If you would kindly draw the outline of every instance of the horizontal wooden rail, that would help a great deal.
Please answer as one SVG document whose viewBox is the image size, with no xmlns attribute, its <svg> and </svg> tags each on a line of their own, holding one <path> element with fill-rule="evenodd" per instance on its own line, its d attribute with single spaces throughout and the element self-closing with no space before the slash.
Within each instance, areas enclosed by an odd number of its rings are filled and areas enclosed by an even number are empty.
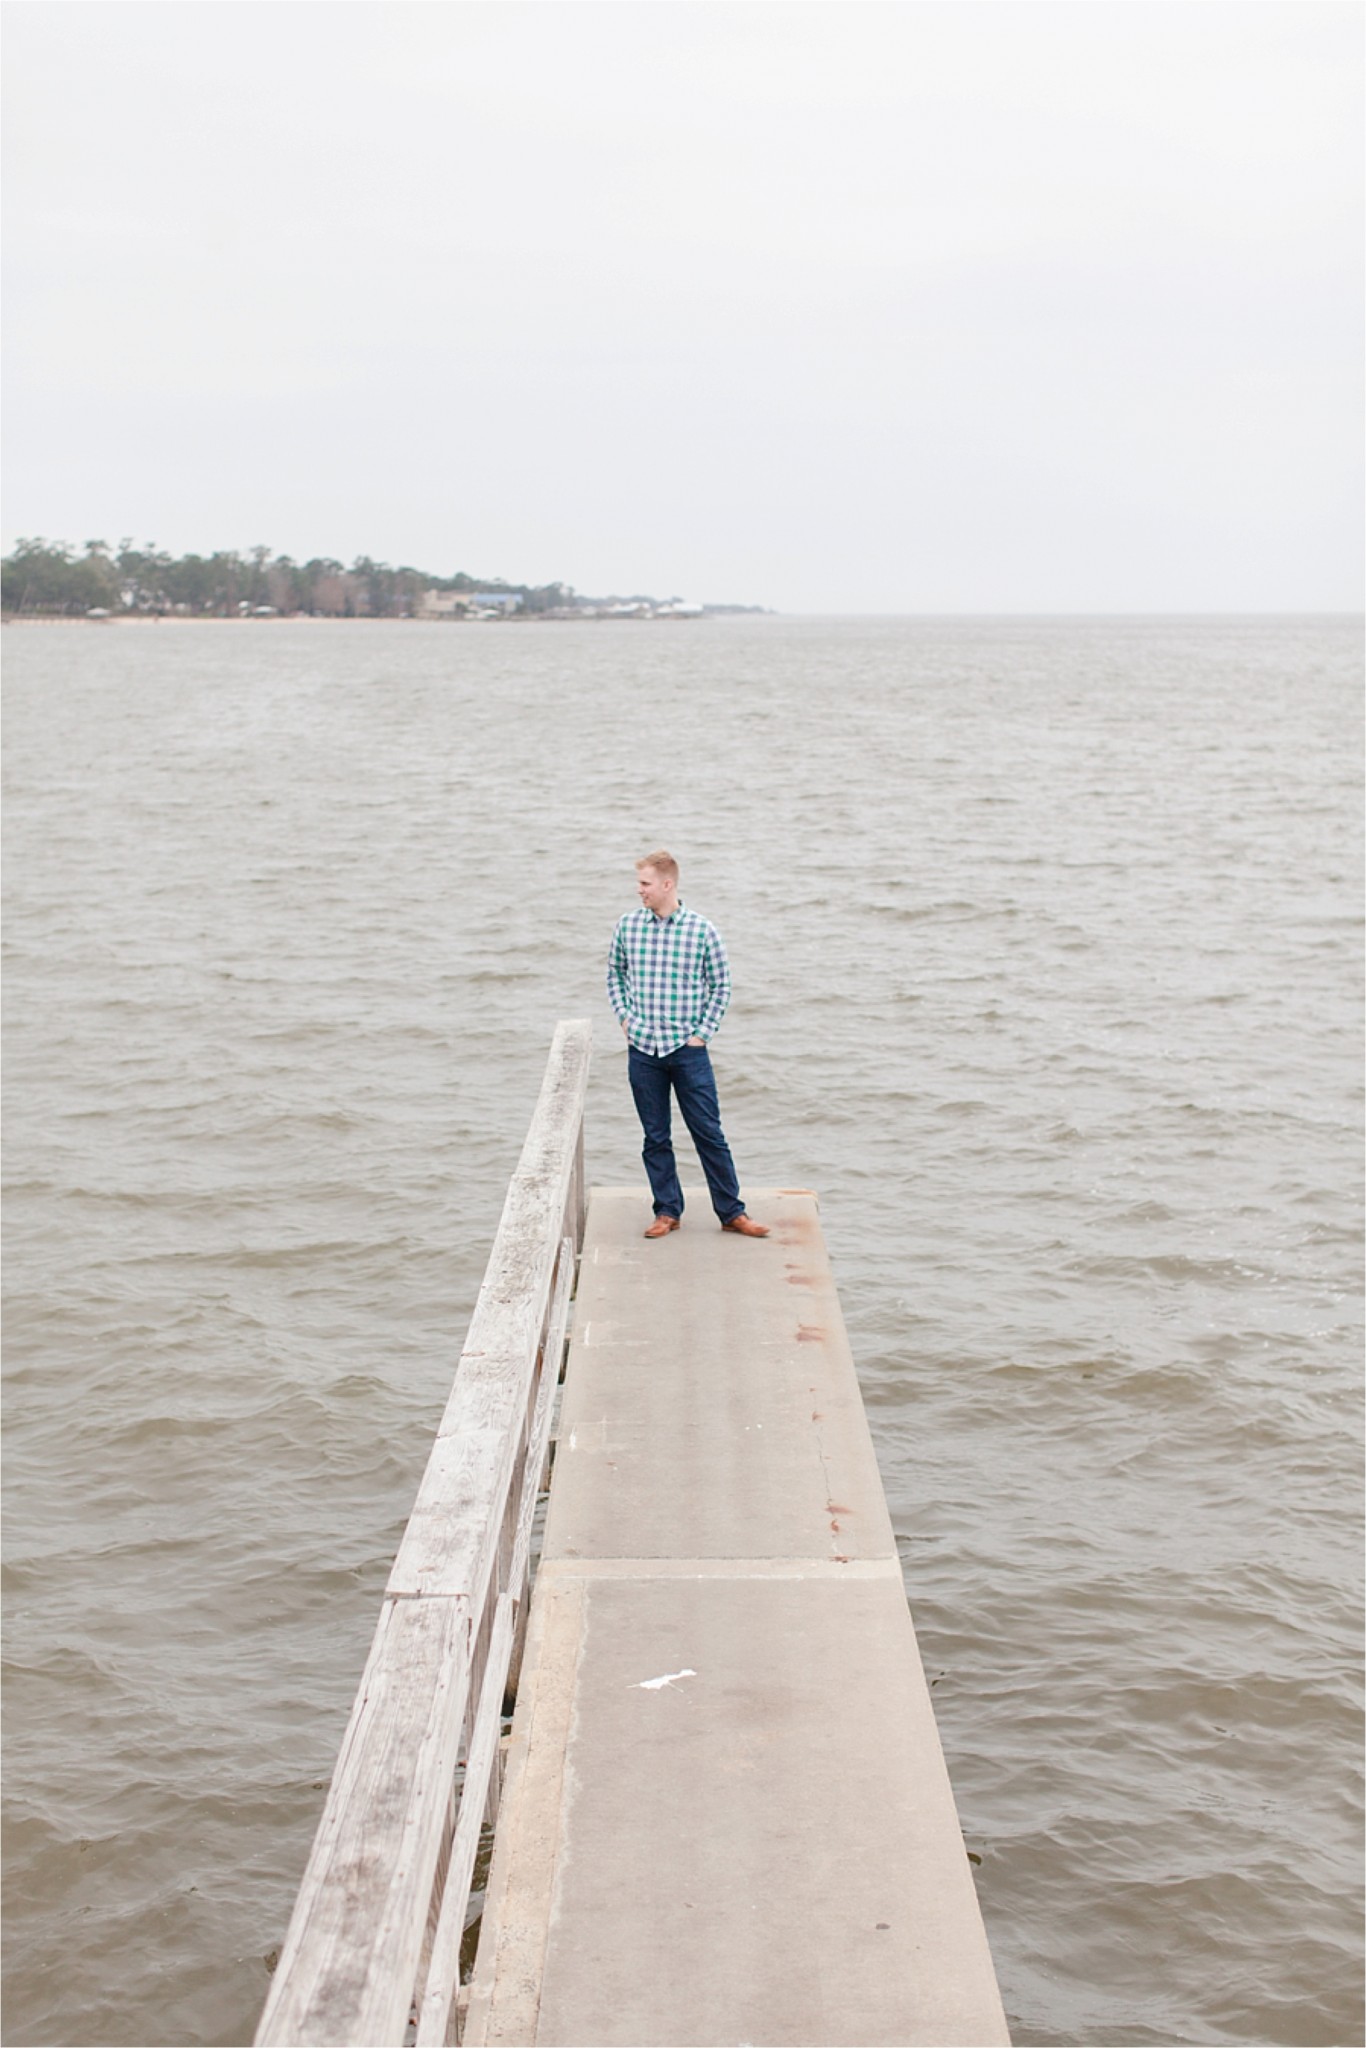
<svg viewBox="0 0 1366 2048">
<path fill-rule="evenodd" d="M 509 1192 L 448 1402 L 389 1581 L 377 1628 L 256 2040 L 259 2048 L 400 2048 L 414 2011 L 423 2045 L 455 2041 L 459 1950 L 481 1822 L 498 1805 L 500 1714 L 524 1623 L 532 1520 L 542 1478 L 584 1216 L 583 1110 L 591 1042 L 588 1022 L 559 1024 L 532 1123 Z"/>
</svg>

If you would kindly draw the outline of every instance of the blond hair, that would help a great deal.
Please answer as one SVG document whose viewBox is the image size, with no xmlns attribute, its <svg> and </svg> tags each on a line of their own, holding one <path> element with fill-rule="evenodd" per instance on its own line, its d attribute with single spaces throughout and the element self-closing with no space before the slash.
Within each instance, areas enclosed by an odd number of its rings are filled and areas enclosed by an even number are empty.
<svg viewBox="0 0 1366 2048">
<path fill-rule="evenodd" d="M 664 880 L 676 883 L 679 876 L 679 863 L 667 850 L 660 849 L 645 856 L 634 863 L 638 872 L 647 867 L 651 868 Z"/>
</svg>

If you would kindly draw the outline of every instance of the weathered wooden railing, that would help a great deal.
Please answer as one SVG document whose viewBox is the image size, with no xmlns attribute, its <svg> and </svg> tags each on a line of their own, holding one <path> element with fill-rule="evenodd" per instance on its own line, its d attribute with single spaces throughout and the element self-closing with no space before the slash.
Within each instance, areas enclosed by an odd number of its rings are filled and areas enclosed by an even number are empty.
<svg viewBox="0 0 1366 2048">
<path fill-rule="evenodd" d="M 481 1824 L 497 1812 L 504 1691 L 515 1684 L 526 1605 L 532 1520 L 547 1461 L 552 1411 L 584 1218 L 583 1109 L 592 1032 L 586 1020 L 558 1025 L 536 1111 L 509 1192 L 444 1416 L 390 1578 L 377 1628 L 257 2038 L 258 2048 L 308 2043 L 328 2048 L 401 2048 L 414 2009 L 420 2048 L 456 2041 L 459 1954 Z"/>
</svg>

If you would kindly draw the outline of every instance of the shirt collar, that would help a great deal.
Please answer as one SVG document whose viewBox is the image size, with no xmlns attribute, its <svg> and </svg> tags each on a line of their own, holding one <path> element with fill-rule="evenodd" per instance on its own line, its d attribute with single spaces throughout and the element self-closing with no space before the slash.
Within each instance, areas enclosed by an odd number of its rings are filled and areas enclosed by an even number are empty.
<svg viewBox="0 0 1366 2048">
<path fill-rule="evenodd" d="M 657 924 L 666 925 L 672 924 L 682 916 L 685 910 L 685 906 L 681 898 L 672 913 L 666 918 L 660 918 L 658 914 L 644 906 L 647 915 Z"/>
</svg>

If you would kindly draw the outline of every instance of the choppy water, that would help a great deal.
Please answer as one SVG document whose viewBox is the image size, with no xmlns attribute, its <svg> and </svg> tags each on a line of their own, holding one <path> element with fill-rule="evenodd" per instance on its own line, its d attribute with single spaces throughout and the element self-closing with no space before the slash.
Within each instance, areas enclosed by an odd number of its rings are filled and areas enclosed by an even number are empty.
<svg viewBox="0 0 1366 2048">
<path fill-rule="evenodd" d="M 556 1018 L 590 1013 L 601 1027 L 590 1105 L 590 1173 L 611 1183 L 639 1175 L 622 1052 L 599 988 L 601 955 L 639 852 L 663 841 L 685 857 L 685 896 L 726 931 L 738 989 L 715 1059 L 742 1180 L 819 1186 L 951 1771 L 1016 2043 L 1346 2043 L 1360 2040 L 1359 629 L 1345 621 L 809 622 L 753 619 L 657 627 L 191 626 L 16 629 L 8 635 L 7 2041 L 13 2044 L 237 2043 L 251 2039 L 400 1531 L 431 1439 Z"/>
</svg>

